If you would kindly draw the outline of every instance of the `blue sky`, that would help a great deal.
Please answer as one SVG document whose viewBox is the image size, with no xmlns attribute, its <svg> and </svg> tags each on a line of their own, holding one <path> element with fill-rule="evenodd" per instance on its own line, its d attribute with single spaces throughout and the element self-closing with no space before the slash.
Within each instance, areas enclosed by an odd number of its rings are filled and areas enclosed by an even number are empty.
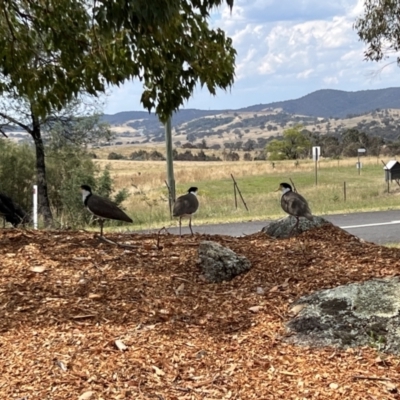
<svg viewBox="0 0 400 400">
<path fill-rule="evenodd" d="M 365 48 L 353 27 L 356 18 L 363 13 L 363 0 L 338 0 L 330 2 L 318 0 L 236 0 L 232 13 L 227 7 L 221 7 L 214 12 L 211 19 L 211 26 L 222 28 L 232 38 L 237 54 L 235 83 L 230 91 L 218 91 L 217 96 L 211 96 L 206 89 L 197 89 L 192 97 L 182 108 L 215 109 L 234 109 L 257 104 L 298 98 L 319 89 L 332 89 L 355 91 L 399 86 L 400 70 L 393 61 L 394 57 L 381 63 L 365 61 L 363 53 Z M 143 110 L 140 101 L 142 87 L 140 82 L 129 82 L 118 88 L 113 88 L 107 98 L 105 113 L 112 114 L 123 111 Z"/>
</svg>

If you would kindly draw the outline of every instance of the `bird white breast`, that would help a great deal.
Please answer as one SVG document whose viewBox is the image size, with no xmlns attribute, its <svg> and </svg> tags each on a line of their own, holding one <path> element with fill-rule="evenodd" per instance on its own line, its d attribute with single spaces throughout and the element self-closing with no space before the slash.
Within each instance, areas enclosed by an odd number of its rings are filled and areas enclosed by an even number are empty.
<svg viewBox="0 0 400 400">
<path fill-rule="evenodd" d="M 84 203 L 86 199 L 90 194 L 90 192 L 85 190 L 82 190 L 82 199 Z"/>
<path fill-rule="evenodd" d="M 283 195 L 290 191 L 290 189 L 288 188 L 282 188 L 282 195 Z"/>
</svg>

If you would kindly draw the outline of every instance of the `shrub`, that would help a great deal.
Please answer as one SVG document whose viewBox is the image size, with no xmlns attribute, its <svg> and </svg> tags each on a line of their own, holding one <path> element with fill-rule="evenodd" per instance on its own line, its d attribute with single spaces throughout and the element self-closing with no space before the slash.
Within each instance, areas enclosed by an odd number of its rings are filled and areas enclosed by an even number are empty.
<svg viewBox="0 0 400 400">
<path fill-rule="evenodd" d="M 244 161 L 252 161 L 252 157 L 250 153 L 246 152 L 247 153 L 244 153 L 243 157 Z"/>
<path fill-rule="evenodd" d="M 89 153 L 77 146 L 64 145 L 58 148 L 46 148 L 46 158 L 48 193 L 55 221 L 59 226 L 80 227 L 89 222 L 93 219 L 83 205 L 79 190 L 80 185 L 86 184 L 92 187 L 93 191 L 118 203 L 119 204 L 127 198 L 129 192 L 122 190 L 112 196 L 114 183 L 107 167 L 101 174 Z M 35 152 L 32 146 L 25 144 L 17 144 L 4 140 L 0 140 L 0 179 L 1 185 L 0 190 L 8 195 L 30 214 L 32 209 L 32 186 L 36 183 L 35 162 Z"/>
<path fill-rule="evenodd" d="M 110 152 L 108 156 L 108 160 L 119 160 L 126 159 L 122 154 L 114 152 Z"/>
<path fill-rule="evenodd" d="M 36 179 L 35 170 L 35 153 L 32 146 L 27 144 L 16 144 L 6 140 L 0 139 L 0 190 L 9 196 L 19 204 L 25 211 L 29 212 L 32 208 L 32 187 L 35 183 Z"/>
</svg>

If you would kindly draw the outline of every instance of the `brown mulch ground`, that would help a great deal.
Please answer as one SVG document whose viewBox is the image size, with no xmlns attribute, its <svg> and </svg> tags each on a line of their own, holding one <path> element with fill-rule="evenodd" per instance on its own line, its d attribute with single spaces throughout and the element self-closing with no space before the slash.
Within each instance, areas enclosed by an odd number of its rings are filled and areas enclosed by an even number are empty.
<svg viewBox="0 0 400 400">
<path fill-rule="evenodd" d="M 101 241 L 92 234 L 83 232 L 64 233 L 0 230 L 0 399 L 92 399 L 215 399 L 399 399 L 400 366 L 398 357 L 379 354 L 373 347 L 344 350 L 330 348 L 314 349 L 292 346 L 281 341 L 291 303 L 301 296 L 317 290 L 372 278 L 395 275 L 400 272 L 400 251 L 366 243 L 333 226 L 324 226 L 291 239 L 273 240 L 260 233 L 241 238 L 203 235 L 178 237 L 166 235 L 161 237 L 162 249 L 156 249 L 157 235 L 107 235 L 109 239 L 130 244 L 138 248 L 121 248 Z M 200 240 L 214 240 L 249 258 L 254 266 L 248 273 L 224 284 L 209 284 L 203 280 L 197 262 L 197 251 Z"/>
</svg>

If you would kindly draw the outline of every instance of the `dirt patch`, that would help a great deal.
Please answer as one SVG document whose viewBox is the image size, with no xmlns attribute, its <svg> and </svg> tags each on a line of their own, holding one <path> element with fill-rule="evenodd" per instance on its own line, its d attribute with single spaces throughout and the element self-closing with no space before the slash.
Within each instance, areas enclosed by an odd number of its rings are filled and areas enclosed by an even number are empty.
<svg viewBox="0 0 400 400">
<path fill-rule="evenodd" d="M 362 242 L 340 229 L 327 225 L 290 239 L 274 240 L 262 233 L 239 238 L 204 235 L 178 237 L 162 236 L 160 243 L 163 249 L 156 249 L 156 235 L 108 235 L 112 240 L 129 244 L 136 248 L 121 248 L 102 242 L 91 234 L 80 232 L 67 233 L 0 230 L 0 399 L 6 399 L 106 399 L 355 399 L 395 399 L 400 369 L 397 357 L 390 355 L 383 357 L 371 346 L 340 351 L 331 347 L 314 349 L 284 343 L 285 325 L 289 318 L 288 312 L 294 301 L 315 291 L 379 277 L 393 276 L 400 272 L 400 251 Z M 198 265 L 198 244 L 204 240 L 213 240 L 248 258 L 252 265 L 251 270 L 227 283 L 213 284 L 203 282 Z M 340 312 L 342 304 L 327 304 L 332 313 Z"/>
</svg>

